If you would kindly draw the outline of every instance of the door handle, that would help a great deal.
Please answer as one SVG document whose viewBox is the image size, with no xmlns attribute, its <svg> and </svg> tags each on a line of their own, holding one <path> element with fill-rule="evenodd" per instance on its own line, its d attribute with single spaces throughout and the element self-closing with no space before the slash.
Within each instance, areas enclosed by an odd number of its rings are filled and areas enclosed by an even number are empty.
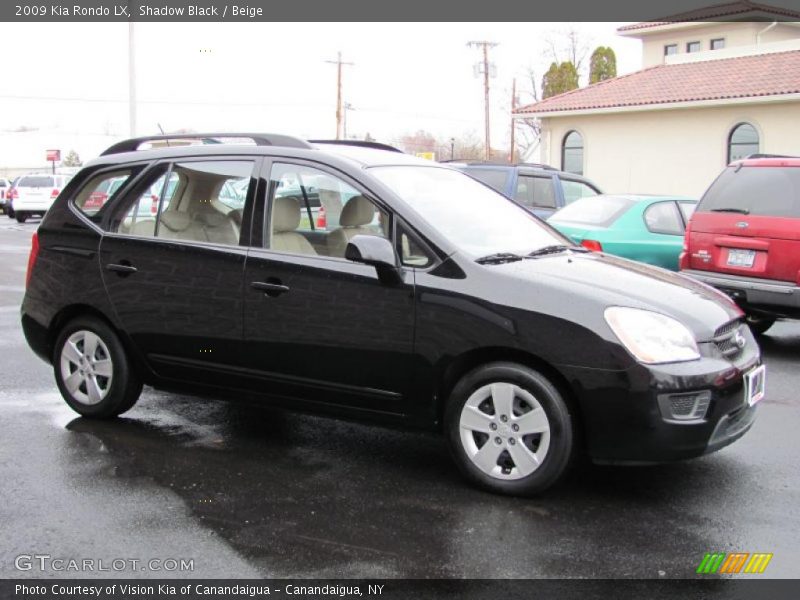
<svg viewBox="0 0 800 600">
<path fill-rule="evenodd" d="M 129 264 L 119 264 L 111 263 L 106 265 L 106 270 L 118 273 L 119 275 L 124 276 L 132 274 L 138 272 L 137 268 Z"/>
<path fill-rule="evenodd" d="M 256 281 L 251 283 L 251 288 L 262 291 L 267 295 L 271 297 L 275 297 L 290 291 L 289 287 L 280 283 L 272 282 L 264 282 Z"/>
</svg>

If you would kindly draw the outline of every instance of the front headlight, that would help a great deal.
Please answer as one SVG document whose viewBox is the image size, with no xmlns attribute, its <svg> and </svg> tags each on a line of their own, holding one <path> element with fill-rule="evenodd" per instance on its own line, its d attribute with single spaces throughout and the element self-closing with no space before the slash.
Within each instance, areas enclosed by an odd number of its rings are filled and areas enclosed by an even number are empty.
<svg viewBox="0 0 800 600">
<path fill-rule="evenodd" d="M 612 330 L 629 352 L 639 361 L 646 364 L 652 364 L 689 361 L 701 358 L 694 337 L 687 327 L 671 317 L 651 311 L 624 307 L 610 307 L 604 313 L 605 319 Z"/>
</svg>

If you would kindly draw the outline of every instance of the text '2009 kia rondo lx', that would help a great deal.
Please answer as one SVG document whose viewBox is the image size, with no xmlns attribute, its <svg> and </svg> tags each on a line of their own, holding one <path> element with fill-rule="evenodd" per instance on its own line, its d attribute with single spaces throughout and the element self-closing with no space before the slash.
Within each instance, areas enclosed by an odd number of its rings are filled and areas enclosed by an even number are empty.
<svg viewBox="0 0 800 600">
<path fill-rule="evenodd" d="M 736 305 L 716 290 L 676 274 L 582 249 L 509 199 L 458 171 L 373 144 L 310 142 L 284 136 L 247 134 L 249 144 L 208 134 L 201 143 L 165 146 L 156 137 L 119 142 L 85 167 L 62 192 L 33 237 L 21 320 L 31 348 L 54 367 L 56 382 L 68 405 L 85 417 L 110 418 L 131 408 L 145 384 L 162 389 L 268 401 L 286 407 L 391 424 L 443 430 L 462 474 L 484 488 L 514 494 L 535 494 L 554 484 L 580 448 L 596 461 L 647 463 L 689 458 L 711 452 L 741 437 L 752 425 L 766 379 L 758 347 Z"/>
</svg>

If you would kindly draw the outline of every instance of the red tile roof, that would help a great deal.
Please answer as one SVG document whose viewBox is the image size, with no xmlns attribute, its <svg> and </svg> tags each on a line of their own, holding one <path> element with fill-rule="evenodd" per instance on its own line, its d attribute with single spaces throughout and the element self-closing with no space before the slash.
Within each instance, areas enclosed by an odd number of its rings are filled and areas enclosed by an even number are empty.
<svg viewBox="0 0 800 600">
<path fill-rule="evenodd" d="M 564 112 L 594 109 L 667 104 L 683 102 L 758 97 L 800 93 L 800 50 L 777 53 L 667 65 L 659 65 L 545 99 L 537 103 L 516 109 L 515 114 Z"/>
<path fill-rule="evenodd" d="M 783 17 L 793 20 L 800 20 L 800 12 L 794 10 L 752 2 L 748 0 L 740 0 L 735 2 L 714 5 L 665 17 L 657 20 L 632 24 L 618 28 L 617 32 L 624 32 L 651 28 L 679 22 L 726 20 L 734 20 L 733 17 L 740 19 L 749 13 L 765 13 Z"/>
</svg>

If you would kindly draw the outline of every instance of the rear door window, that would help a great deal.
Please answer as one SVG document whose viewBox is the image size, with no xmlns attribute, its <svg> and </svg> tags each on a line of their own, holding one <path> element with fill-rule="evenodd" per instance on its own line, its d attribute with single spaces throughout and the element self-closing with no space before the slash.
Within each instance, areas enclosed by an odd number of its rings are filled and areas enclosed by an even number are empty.
<svg viewBox="0 0 800 600">
<path fill-rule="evenodd" d="M 707 212 L 739 212 L 743 214 L 777 217 L 800 217 L 800 167 L 747 167 L 729 167 L 712 185 L 704 196 L 697 210 Z"/>
<path fill-rule="evenodd" d="M 514 196 L 515 201 L 530 209 L 537 208 L 556 208 L 556 198 L 553 178 L 548 176 L 533 176 L 520 174 L 518 178 Z"/>
<path fill-rule="evenodd" d="M 653 233 L 672 235 L 683 235 L 683 224 L 674 200 L 654 203 L 645 210 L 643 217 L 645 224 L 648 230 Z"/>
</svg>

